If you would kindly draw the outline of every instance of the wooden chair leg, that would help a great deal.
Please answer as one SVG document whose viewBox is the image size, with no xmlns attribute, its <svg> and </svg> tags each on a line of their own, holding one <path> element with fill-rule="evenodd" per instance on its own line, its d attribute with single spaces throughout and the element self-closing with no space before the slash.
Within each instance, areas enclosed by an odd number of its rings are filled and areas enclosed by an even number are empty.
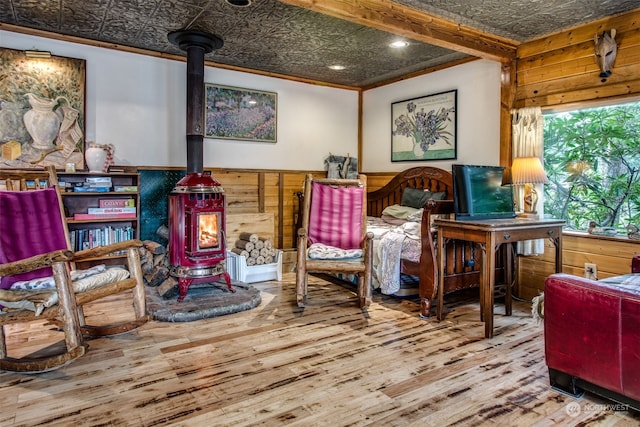
<svg viewBox="0 0 640 427">
<path fill-rule="evenodd" d="M 147 319 L 146 306 L 145 290 L 139 255 L 137 248 L 130 248 L 127 253 L 130 276 L 136 280 L 136 286 L 133 290 L 133 303 L 136 319 Z"/>
<path fill-rule="evenodd" d="M 4 325 L 0 325 L 0 359 L 4 359 L 7 355 L 6 348 L 5 336 L 4 331 Z"/>
</svg>

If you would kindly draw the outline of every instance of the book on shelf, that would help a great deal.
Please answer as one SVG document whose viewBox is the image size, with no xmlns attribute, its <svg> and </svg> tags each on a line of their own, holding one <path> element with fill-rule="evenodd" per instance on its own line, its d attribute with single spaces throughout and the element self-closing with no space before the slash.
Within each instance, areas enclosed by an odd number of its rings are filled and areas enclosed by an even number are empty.
<svg viewBox="0 0 640 427">
<path fill-rule="evenodd" d="M 127 199 L 119 198 L 113 198 L 109 199 L 99 199 L 99 208 L 124 207 L 135 207 L 135 199 L 131 198 L 125 198 Z"/>
<path fill-rule="evenodd" d="M 136 213 L 137 209 L 134 207 L 108 207 L 104 208 L 87 208 L 87 214 L 105 214 L 126 213 Z"/>
<path fill-rule="evenodd" d="M 135 237 L 134 229 L 130 226 L 115 227 L 111 226 L 107 226 L 99 228 L 70 230 L 69 234 L 72 247 L 74 251 L 93 248 L 99 246 L 103 246 L 132 239 Z"/>
<path fill-rule="evenodd" d="M 107 213 L 101 214 L 79 213 L 75 213 L 73 219 L 76 220 L 84 220 L 107 219 L 136 219 L 136 213 Z"/>
<path fill-rule="evenodd" d="M 108 183 L 110 186 L 112 181 L 111 177 L 105 176 L 98 176 L 94 177 L 86 177 L 85 180 L 86 183 Z"/>
<path fill-rule="evenodd" d="M 78 186 L 74 186 L 73 189 L 74 192 L 109 192 L 111 191 L 111 187 L 98 187 Z"/>
<path fill-rule="evenodd" d="M 118 192 L 137 192 L 138 190 L 138 186 L 136 185 L 114 185 L 113 190 L 113 191 Z"/>
</svg>

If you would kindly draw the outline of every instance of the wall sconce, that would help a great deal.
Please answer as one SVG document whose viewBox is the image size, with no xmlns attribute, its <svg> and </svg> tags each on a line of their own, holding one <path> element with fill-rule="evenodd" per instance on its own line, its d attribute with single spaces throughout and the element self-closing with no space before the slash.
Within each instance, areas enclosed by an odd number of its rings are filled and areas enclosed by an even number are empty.
<svg viewBox="0 0 640 427">
<path fill-rule="evenodd" d="M 24 50 L 26 57 L 30 58 L 41 59 L 48 59 L 52 57 L 51 52 L 47 51 L 33 50 Z"/>
<path fill-rule="evenodd" d="M 511 169 L 511 183 L 514 185 L 524 185 L 524 200 L 523 209 L 525 215 L 537 215 L 536 207 L 538 199 L 538 195 L 535 189 L 535 184 L 543 184 L 548 182 L 547 176 L 544 170 L 541 160 L 537 157 L 520 157 L 514 159 Z"/>
</svg>

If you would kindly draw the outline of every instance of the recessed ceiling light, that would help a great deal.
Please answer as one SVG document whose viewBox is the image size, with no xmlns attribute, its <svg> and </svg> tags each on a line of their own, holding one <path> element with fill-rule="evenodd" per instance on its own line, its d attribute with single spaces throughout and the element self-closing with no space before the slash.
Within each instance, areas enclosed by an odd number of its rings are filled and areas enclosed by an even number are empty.
<svg viewBox="0 0 640 427">
<path fill-rule="evenodd" d="M 233 6 L 240 7 L 246 7 L 252 4 L 252 0 L 226 0 L 227 3 Z"/>
<path fill-rule="evenodd" d="M 400 40 L 396 41 L 395 41 L 389 44 L 390 47 L 395 48 L 403 48 L 408 46 L 410 44 L 406 41 Z"/>
<path fill-rule="evenodd" d="M 329 67 L 330 69 L 339 71 L 340 70 L 344 70 L 346 68 L 345 66 L 336 64 L 337 65 L 330 65 Z"/>
</svg>

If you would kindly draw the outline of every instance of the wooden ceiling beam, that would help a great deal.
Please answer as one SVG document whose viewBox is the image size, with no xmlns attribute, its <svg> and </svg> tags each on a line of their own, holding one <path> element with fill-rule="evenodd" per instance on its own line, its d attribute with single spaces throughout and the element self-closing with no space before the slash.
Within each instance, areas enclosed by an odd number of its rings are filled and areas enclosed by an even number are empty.
<svg viewBox="0 0 640 427">
<path fill-rule="evenodd" d="M 303 8 L 344 20 L 434 45 L 485 59 L 508 62 L 516 58 L 518 42 L 476 30 L 448 20 L 387 0 L 278 0 L 284 3 Z"/>
</svg>

